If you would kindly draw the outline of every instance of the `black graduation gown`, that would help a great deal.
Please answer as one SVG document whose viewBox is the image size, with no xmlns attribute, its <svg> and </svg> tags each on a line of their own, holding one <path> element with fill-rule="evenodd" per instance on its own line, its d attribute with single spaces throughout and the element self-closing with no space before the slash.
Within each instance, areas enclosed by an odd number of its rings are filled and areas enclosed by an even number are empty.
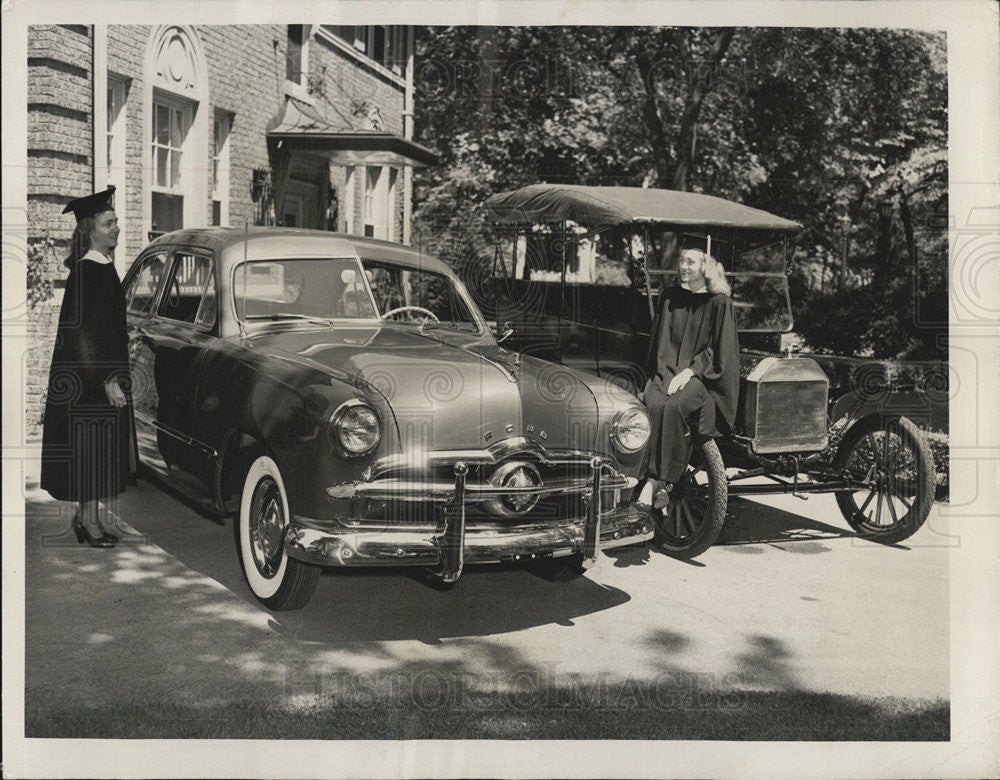
<svg viewBox="0 0 1000 780">
<path fill-rule="evenodd" d="M 124 296 L 119 278 L 113 264 L 81 259 L 74 264 L 67 279 L 50 371 L 43 430 L 41 486 L 57 500 L 89 501 L 119 495 L 135 472 L 136 459 L 128 360 L 128 340 Z M 110 379 L 116 379 L 130 401 L 124 408 L 116 409 L 108 399 L 103 385 Z"/>
<path fill-rule="evenodd" d="M 705 436 L 715 437 L 731 429 L 735 419 L 739 389 L 739 351 L 734 311 L 731 299 L 723 293 L 694 293 L 678 284 L 664 289 L 658 312 L 656 337 L 653 341 L 648 369 L 651 385 L 665 392 L 671 378 L 688 367 L 706 388 L 714 404 L 714 413 L 700 415 L 699 432 Z"/>
</svg>

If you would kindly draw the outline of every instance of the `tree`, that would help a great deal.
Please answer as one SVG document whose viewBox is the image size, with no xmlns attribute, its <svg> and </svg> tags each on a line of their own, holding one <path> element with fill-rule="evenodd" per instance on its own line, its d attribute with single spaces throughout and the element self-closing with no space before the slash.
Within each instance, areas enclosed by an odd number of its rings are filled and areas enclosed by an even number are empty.
<svg viewBox="0 0 1000 780">
<path fill-rule="evenodd" d="M 661 106 L 668 88 L 677 86 L 659 77 L 661 73 L 653 66 L 653 56 L 646 44 L 647 39 L 639 34 L 633 38 L 633 51 L 643 91 L 643 118 L 653 145 L 653 159 L 657 186 L 665 186 L 669 180 L 674 190 L 687 191 L 694 162 L 698 122 L 705 99 L 717 81 L 717 72 L 735 33 L 734 28 L 724 28 L 717 32 L 678 28 L 670 30 L 675 48 L 680 55 L 680 63 L 686 86 L 679 124 L 674 143 L 670 143 L 668 132 L 669 125 Z M 672 176 L 668 176 L 667 150 L 672 147 L 676 150 Z M 700 42 L 707 50 L 701 53 L 696 50 Z M 709 42 L 706 48 L 704 42 L 707 37 Z"/>
<path fill-rule="evenodd" d="M 539 181 L 671 187 L 715 194 L 795 219 L 804 225 L 796 254 L 797 323 L 812 349 L 889 357 L 943 355 L 947 304 L 946 241 L 928 226 L 947 209 L 946 169 L 947 89 L 943 35 L 903 30 L 762 28 L 730 29 L 594 27 L 451 28 L 418 28 L 417 127 L 420 140 L 441 150 L 442 164 L 416 176 L 414 223 L 445 259 L 459 266 L 474 255 L 491 260 L 477 207 L 492 193 Z M 892 205 L 879 253 L 879 204 Z M 851 251 L 847 268 L 840 267 L 846 224 Z M 929 320 L 913 314 L 916 309 L 933 313 Z"/>
</svg>

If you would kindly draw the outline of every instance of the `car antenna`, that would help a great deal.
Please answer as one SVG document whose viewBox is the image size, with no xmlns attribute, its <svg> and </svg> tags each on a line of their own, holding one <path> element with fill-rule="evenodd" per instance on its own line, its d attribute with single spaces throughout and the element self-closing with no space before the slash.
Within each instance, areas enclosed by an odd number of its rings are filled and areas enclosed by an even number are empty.
<svg viewBox="0 0 1000 780">
<path fill-rule="evenodd" d="M 246 309 L 246 281 L 248 273 L 247 258 L 248 260 L 248 220 L 245 220 L 244 245 L 243 277 L 242 288 L 242 309 L 243 317 L 239 316 L 239 312 L 237 312 L 237 319 L 239 323 L 239 329 L 241 341 L 247 340 L 247 332 L 245 327 Z"/>
</svg>

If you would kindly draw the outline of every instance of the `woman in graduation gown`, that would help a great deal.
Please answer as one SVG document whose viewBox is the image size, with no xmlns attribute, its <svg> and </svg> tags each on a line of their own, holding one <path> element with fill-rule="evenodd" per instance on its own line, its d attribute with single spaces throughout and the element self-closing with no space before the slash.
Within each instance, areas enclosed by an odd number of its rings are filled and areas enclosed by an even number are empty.
<svg viewBox="0 0 1000 780">
<path fill-rule="evenodd" d="M 640 492 L 637 503 L 644 508 L 650 507 L 667 511 L 670 487 L 679 481 L 688 465 L 693 437 L 717 437 L 731 429 L 735 417 L 739 387 L 739 358 L 736 326 L 729 286 L 725 279 L 721 264 L 699 249 L 686 249 L 681 252 L 678 264 L 679 284 L 664 289 L 659 307 L 658 324 L 651 349 L 650 379 L 645 389 L 644 400 L 650 415 L 651 433 L 644 462 L 646 481 Z"/>
<path fill-rule="evenodd" d="M 117 243 L 119 230 L 112 202 L 113 188 L 70 202 L 63 213 L 73 210 L 77 220 L 66 265 L 69 269 L 54 348 L 44 417 L 41 486 L 57 500 L 79 502 L 72 526 L 79 542 L 95 547 L 114 547 L 119 537 L 107 532 L 108 514 L 100 502 L 122 493 L 135 470 L 135 458 L 128 360 L 128 343 L 124 294 L 110 254 Z"/>
</svg>

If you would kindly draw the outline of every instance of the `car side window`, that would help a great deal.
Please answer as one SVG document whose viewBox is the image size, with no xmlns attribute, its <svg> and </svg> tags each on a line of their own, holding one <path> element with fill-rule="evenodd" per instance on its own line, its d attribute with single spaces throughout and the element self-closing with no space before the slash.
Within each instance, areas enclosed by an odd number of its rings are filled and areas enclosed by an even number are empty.
<svg viewBox="0 0 1000 780">
<path fill-rule="evenodd" d="M 127 313 L 143 316 L 147 315 L 151 312 L 166 266 L 166 253 L 151 255 L 141 259 L 139 269 L 127 280 L 124 290 L 126 302 Z"/>
<path fill-rule="evenodd" d="M 214 325 L 217 312 L 217 301 L 212 259 L 206 256 L 179 252 L 174 254 L 174 261 L 170 279 L 158 313 L 163 317 L 173 320 L 208 327 Z"/>
</svg>

